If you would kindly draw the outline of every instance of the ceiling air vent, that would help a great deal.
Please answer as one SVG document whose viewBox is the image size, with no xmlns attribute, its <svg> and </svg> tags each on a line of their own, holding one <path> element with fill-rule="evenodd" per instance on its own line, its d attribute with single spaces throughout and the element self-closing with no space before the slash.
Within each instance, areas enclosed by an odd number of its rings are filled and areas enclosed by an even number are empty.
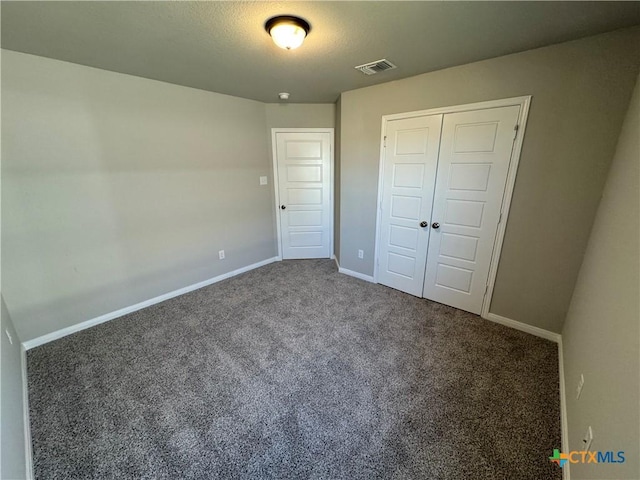
<svg viewBox="0 0 640 480">
<path fill-rule="evenodd" d="M 358 70 L 367 75 L 371 75 L 388 70 L 397 68 L 398 67 L 385 59 L 381 59 L 376 61 L 354 67 Z"/>
</svg>

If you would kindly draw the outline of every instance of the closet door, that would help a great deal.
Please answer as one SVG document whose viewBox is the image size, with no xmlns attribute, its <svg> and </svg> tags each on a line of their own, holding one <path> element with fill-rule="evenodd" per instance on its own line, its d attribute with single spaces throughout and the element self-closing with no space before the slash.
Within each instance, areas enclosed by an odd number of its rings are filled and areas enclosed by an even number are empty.
<svg viewBox="0 0 640 480">
<path fill-rule="evenodd" d="M 430 232 L 428 223 L 431 213 L 436 172 L 442 119 L 442 115 L 434 115 L 388 121 L 386 132 L 386 148 L 384 149 L 380 222 L 378 245 L 378 282 L 416 296 L 422 296 L 427 249 Z"/>
<path fill-rule="evenodd" d="M 431 234 L 428 247 L 423 297 L 480 315 L 482 306 L 498 224 L 501 219 L 501 208 L 515 135 L 514 128 L 517 123 L 520 106 L 505 107 L 449 114 L 444 115 L 431 224 Z"/>
</svg>

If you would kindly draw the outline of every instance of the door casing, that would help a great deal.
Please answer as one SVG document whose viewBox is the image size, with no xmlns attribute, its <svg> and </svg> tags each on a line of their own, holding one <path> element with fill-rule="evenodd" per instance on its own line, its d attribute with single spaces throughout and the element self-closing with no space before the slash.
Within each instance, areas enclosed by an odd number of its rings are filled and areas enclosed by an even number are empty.
<svg viewBox="0 0 640 480">
<path fill-rule="evenodd" d="M 532 96 L 525 96 L 446 107 L 388 115 L 382 117 L 378 187 L 375 258 L 374 265 L 374 282 L 378 283 L 380 231 L 381 223 L 382 189 L 384 177 L 385 143 L 387 132 L 387 121 L 416 117 L 469 111 L 511 106 L 520 106 L 520 110 L 517 124 L 518 128 L 511 155 L 505 189 L 500 212 L 502 219 L 498 225 L 493 251 L 491 258 L 486 293 L 483 300 L 481 315 L 484 319 L 488 315 L 495 284 L 495 280 L 503 242 L 519 162 L 523 143 L 525 129 Z"/>
<path fill-rule="evenodd" d="M 329 236 L 330 244 L 329 249 L 331 258 L 335 258 L 334 245 L 334 190 L 335 186 L 334 161 L 334 128 L 271 128 L 272 152 L 272 160 L 273 176 L 272 180 L 275 203 L 274 206 L 274 213 L 276 220 L 276 232 L 278 253 L 276 259 L 282 261 L 282 236 L 280 215 L 278 210 L 280 207 L 280 197 L 278 185 L 277 133 L 330 133 L 330 158 L 329 165 L 330 187 L 330 195 Z"/>
</svg>

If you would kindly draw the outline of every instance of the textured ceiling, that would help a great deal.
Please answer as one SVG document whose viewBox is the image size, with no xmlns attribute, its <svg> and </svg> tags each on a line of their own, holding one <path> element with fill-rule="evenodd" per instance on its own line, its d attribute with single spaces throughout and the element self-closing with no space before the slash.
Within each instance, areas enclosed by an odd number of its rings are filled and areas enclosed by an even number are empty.
<svg viewBox="0 0 640 480">
<path fill-rule="evenodd" d="M 211 91 L 268 102 L 278 102 L 277 92 L 291 92 L 290 103 L 332 102 L 344 91 L 595 34 L 640 24 L 640 2 L 420 2 L 393 1 L 389 2 L 247 2 L 114 2 L 110 1 L 58 2 L 12 2 L 2 1 L 2 48 L 19 51 Z M 263 29 L 264 21 L 276 14 L 296 14 L 310 22 L 312 29 L 303 46 L 293 52 L 277 48 Z M 397 69 L 368 77 L 355 70 L 353 66 L 384 58 L 398 65 Z"/>
</svg>

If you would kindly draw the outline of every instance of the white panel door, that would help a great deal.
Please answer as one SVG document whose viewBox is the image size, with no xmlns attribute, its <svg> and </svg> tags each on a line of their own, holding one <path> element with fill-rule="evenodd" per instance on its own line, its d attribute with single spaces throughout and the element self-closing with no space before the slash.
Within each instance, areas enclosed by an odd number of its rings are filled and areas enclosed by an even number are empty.
<svg viewBox="0 0 640 480">
<path fill-rule="evenodd" d="M 280 232 L 283 259 L 329 258 L 331 241 L 331 134 L 327 132 L 276 132 L 277 182 L 279 198 L 278 214 L 280 218 Z"/>
<path fill-rule="evenodd" d="M 433 191 L 436 175 L 442 114 L 404 119 L 392 120 L 387 123 L 386 134 L 386 147 L 384 151 L 383 177 L 378 255 L 378 282 L 417 296 L 422 296 L 426 257 L 430 231 L 428 222 L 432 211 Z"/>
<path fill-rule="evenodd" d="M 423 297 L 477 314 L 481 313 L 500 213 L 515 135 L 514 129 L 519 115 L 520 106 L 511 106 L 444 115 L 431 227 L 431 236 L 428 249 Z"/>
</svg>

